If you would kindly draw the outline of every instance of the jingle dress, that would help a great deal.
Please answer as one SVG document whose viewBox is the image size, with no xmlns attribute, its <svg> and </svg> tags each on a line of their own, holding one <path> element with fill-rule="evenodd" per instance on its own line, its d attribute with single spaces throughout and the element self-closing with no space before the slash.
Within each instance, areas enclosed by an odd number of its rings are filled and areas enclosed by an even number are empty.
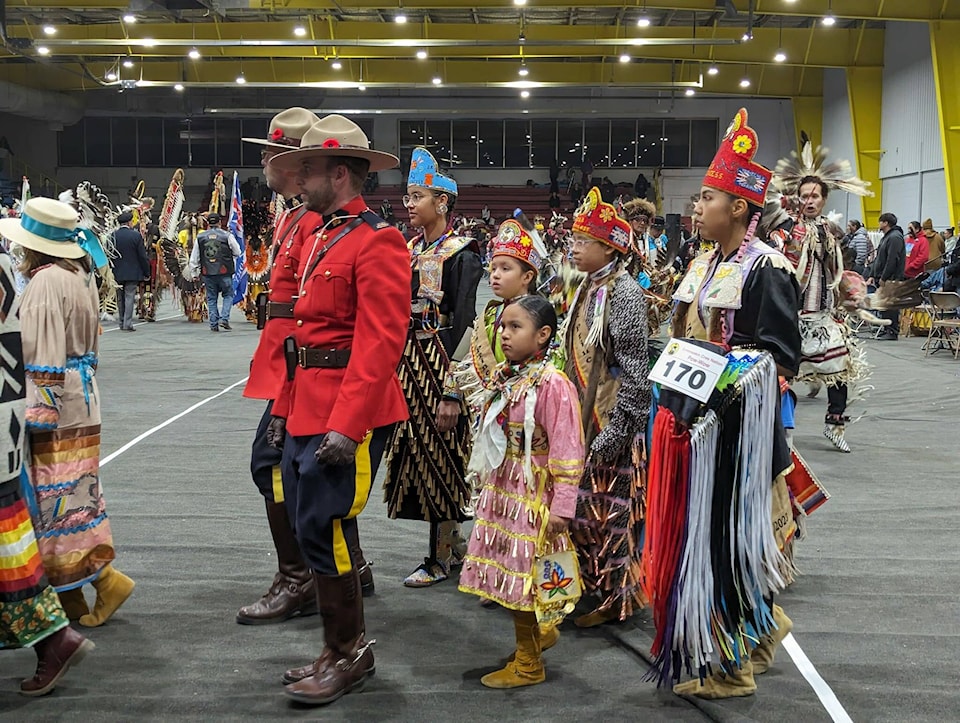
<svg viewBox="0 0 960 723">
<path fill-rule="evenodd" d="M 581 482 L 576 521 L 572 528 L 586 591 L 599 594 L 602 600 L 597 610 L 610 612 L 623 621 L 645 604 L 641 589 L 641 551 L 646 499 L 645 433 L 651 404 L 647 342 L 647 301 L 640 286 L 618 264 L 598 285 L 589 277 L 580 284 L 568 319 L 564 345 L 565 370 L 576 388 L 582 408 L 581 420 L 589 456 Z"/>
<path fill-rule="evenodd" d="M 435 413 L 444 395 L 444 382 L 450 366 L 450 358 L 475 318 L 476 291 L 483 270 L 472 239 L 456 236 L 449 228 L 434 244 L 427 244 L 422 236 L 415 237 L 409 244 L 412 260 L 412 311 L 411 326 L 398 374 L 410 413 L 409 419 L 397 425 L 388 450 L 388 471 L 384 485 L 389 517 L 434 522 L 466 519 L 464 511 L 469 505 L 470 491 L 464 475 L 470 447 L 467 415 L 461 414 L 455 428 L 441 434 L 436 425 Z"/>
<path fill-rule="evenodd" d="M 92 581 L 116 557 L 99 478 L 100 434 L 100 399 L 95 377 L 99 344 L 98 295 L 93 273 L 85 272 L 78 262 L 64 260 L 35 269 L 22 295 L 20 310 L 26 378 L 26 422 L 29 435 L 29 476 L 36 503 L 32 510 L 39 548 L 50 583 L 59 591 L 74 589 Z"/>
<path fill-rule="evenodd" d="M 0 468 L 0 587 L 0 650 L 32 646 L 69 624 L 56 593 L 47 578 L 39 550 L 28 504 L 30 497 L 22 487 L 29 484 L 22 475 L 25 428 L 24 372 L 14 280 L 9 257 L 4 252 L 0 257 L 0 343 L 6 359 L 2 372 L 3 382 L 0 394 L 0 419 L 4 420 L 0 437 L 0 454 L 6 461 Z"/>
<path fill-rule="evenodd" d="M 544 540 L 545 524 L 550 514 L 568 519 L 573 517 L 577 503 L 577 486 L 583 471 L 584 444 L 575 389 L 565 375 L 546 363 L 540 369 L 520 371 L 534 376 L 525 384 L 536 389 L 530 449 L 530 480 L 524 473 L 525 449 L 525 406 L 529 392 L 519 391 L 491 423 L 501 427 L 506 437 L 506 452 L 502 463 L 483 479 L 479 499 L 475 509 L 475 521 L 460 577 L 459 589 L 496 602 L 512 610 L 534 611 L 533 566 L 538 549 L 550 553 L 567 549 L 569 539 L 563 534 L 550 543 Z"/>
</svg>

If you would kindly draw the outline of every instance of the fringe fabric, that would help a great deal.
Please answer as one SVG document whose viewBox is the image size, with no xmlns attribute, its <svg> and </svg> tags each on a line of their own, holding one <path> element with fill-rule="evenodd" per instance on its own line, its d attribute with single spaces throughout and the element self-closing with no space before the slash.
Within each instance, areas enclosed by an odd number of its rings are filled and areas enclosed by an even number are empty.
<svg viewBox="0 0 960 723">
<path fill-rule="evenodd" d="M 580 487 L 576 518 L 572 526 L 572 536 L 578 553 L 585 590 L 601 597 L 601 602 L 597 609 L 614 611 L 620 621 L 625 620 L 647 604 L 641 586 L 642 573 L 641 564 L 647 497 L 646 458 L 643 437 L 637 436 L 628 450 L 621 458 L 609 464 L 593 459 L 588 460 Z"/>
<path fill-rule="evenodd" d="M 409 419 L 397 425 L 388 452 L 388 472 L 384 485 L 389 517 L 436 522 L 467 519 L 465 512 L 470 503 L 470 487 L 465 479 L 465 464 L 472 446 L 466 414 L 462 413 L 456 426 L 443 434 L 436 427 L 436 412 L 443 395 L 443 380 L 449 366 L 447 355 L 437 335 L 411 332 L 397 373 L 410 411 Z"/>
</svg>

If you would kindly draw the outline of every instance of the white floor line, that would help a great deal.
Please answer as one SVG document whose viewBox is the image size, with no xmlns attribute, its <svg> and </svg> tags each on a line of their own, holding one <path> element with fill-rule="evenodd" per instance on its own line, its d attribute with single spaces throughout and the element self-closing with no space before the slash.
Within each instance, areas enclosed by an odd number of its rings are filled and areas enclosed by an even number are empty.
<svg viewBox="0 0 960 723">
<path fill-rule="evenodd" d="M 238 386 L 245 383 L 249 377 L 244 378 L 230 385 L 216 394 L 209 397 L 196 403 L 185 410 L 166 420 L 158 425 L 142 433 L 100 461 L 101 468 L 143 440 L 209 402 L 229 392 Z"/>
<path fill-rule="evenodd" d="M 157 322 L 176 318 L 183 317 L 183 312 L 169 316 L 159 318 L 154 321 L 158 321 Z M 105 329 L 102 333 L 108 333 L 114 331 L 118 331 L 120 327 L 114 327 L 109 329 Z M 143 320 L 138 320 L 137 324 L 139 323 L 143 324 L 150 323 Z"/>
<path fill-rule="evenodd" d="M 834 721 L 838 723 L 852 723 L 852 719 L 842 705 L 829 685 L 821 676 L 791 633 L 786 636 L 782 642 L 783 647 L 790 656 L 796 666 L 815 692 L 824 708 Z"/>
</svg>

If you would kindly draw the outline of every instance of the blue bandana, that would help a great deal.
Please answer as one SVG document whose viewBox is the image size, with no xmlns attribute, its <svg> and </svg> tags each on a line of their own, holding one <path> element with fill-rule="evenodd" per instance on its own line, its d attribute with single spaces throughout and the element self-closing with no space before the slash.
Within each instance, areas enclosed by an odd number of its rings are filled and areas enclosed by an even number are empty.
<svg viewBox="0 0 960 723">
<path fill-rule="evenodd" d="M 410 169 L 407 184 L 411 186 L 418 186 L 439 192 L 457 195 L 458 189 L 457 183 L 451 178 L 440 173 L 436 160 L 426 148 L 418 147 L 413 150 Z"/>
</svg>

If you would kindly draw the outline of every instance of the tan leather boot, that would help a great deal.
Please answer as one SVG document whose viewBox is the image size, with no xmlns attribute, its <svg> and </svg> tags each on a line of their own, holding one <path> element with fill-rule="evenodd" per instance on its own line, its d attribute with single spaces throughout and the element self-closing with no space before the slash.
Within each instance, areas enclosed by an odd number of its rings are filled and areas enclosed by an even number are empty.
<svg viewBox="0 0 960 723">
<path fill-rule="evenodd" d="M 698 679 L 684 682 L 674 686 L 674 692 L 679 695 L 689 695 L 705 699 L 721 699 L 750 696 L 756 692 L 757 688 L 754 678 L 752 664 L 748 658 L 741 668 L 729 672 L 720 671 L 702 681 Z"/>
<path fill-rule="evenodd" d="M 509 689 L 542 683 L 545 679 L 545 672 L 542 659 L 542 649 L 540 627 L 533 612 L 513 611 L 517 648 L 513 661 L 509 662 L 503 669 L 483 676 L 480 681 L 486 687 L 498 689 Z"/>
<path fill-rule="evenodd" d="M 750 660 L 752 662 L 754 675 L 761 675 L 768 671 L 774 661 L 776 650 L 783 640 L 793 629 L 792 621 L 779 605 L 773 604 L 773 620 L 776 625 L 776 629 L 768 635 L 761 637 L 760 641 L 751 653 Z"/>
<path fill-rule="evenodd" d="M 86 627 L 96 627 L 106 622 L 127 599 L 131 595 L 135 585 L 134 581 L 117 570 L 111 565 L 107 565 L 92 583 L 97 592 L 97 596 L 93 611 L 79 618 L 79 624 Z"/>
<path fill-rule="evenodd" d="M 236 621 L 241 624 L 252 625 L 279 623 L 296 616 L 309 616 L 317 613 L 312 571 L 304 564 L 284 503 L 277 503 L 266 500 L 267 517 L 277 556 L 279 570 L 270 588 L 257 602 L 243 607 L 237 612 Z"/>
</svg>

